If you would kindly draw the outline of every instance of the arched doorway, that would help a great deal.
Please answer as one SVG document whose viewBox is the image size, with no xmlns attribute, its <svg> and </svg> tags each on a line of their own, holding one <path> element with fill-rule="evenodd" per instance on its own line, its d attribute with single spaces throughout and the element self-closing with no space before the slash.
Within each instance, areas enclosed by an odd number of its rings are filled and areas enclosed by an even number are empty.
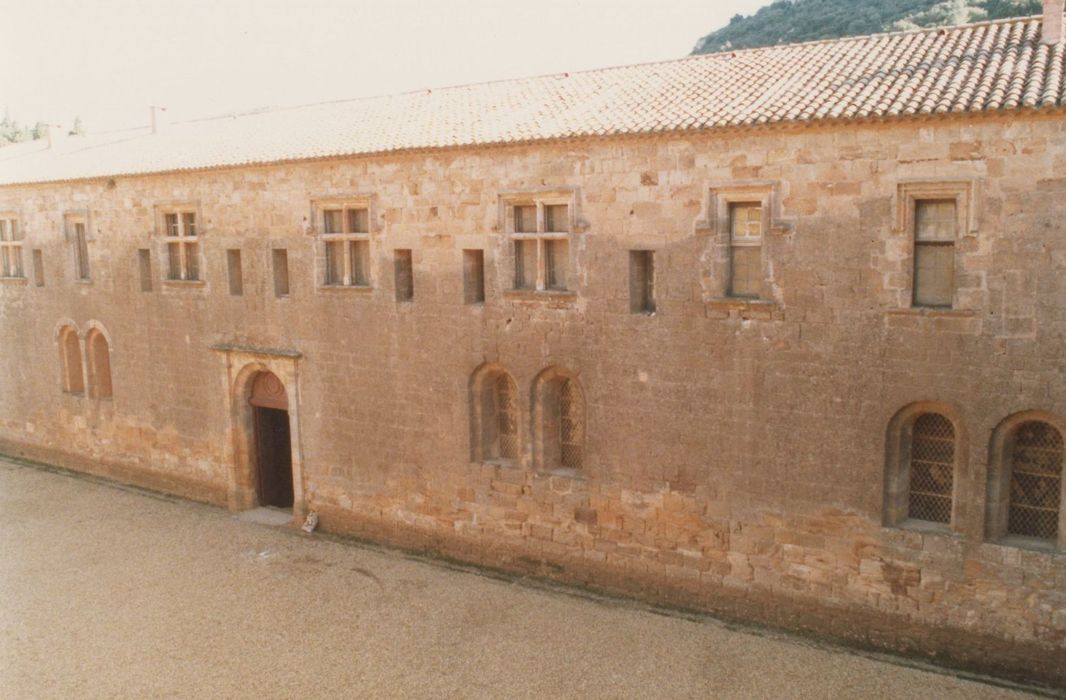
<svg viewBox="0 0 1066 700">
<path fill-rule="evenodd" d="M 257 374 L 251 384 L 249 402 L 253 412 L 254 436 L 254 462 L 256 473 L 256 490 L 260 506 L 293 507 L 293 482 L 292 455 L 287 393 L 281 380 L 271 372 L 264 371 Z"/>
</svg>

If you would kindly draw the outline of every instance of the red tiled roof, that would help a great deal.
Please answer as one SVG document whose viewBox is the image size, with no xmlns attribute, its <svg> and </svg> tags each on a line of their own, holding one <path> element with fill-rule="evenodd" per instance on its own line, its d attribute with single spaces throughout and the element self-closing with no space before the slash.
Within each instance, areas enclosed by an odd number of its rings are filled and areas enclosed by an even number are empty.
<svg viewBox="0 0 1066 700">
<path fill-rule="evenodd" d="M 784 123 L 889 118 L 950 113 L 971 113 L 1058 108 L 1066 103 L 1066 46 L 1040 44 L 1041 18 L 1025 18 L 929 30 L 921 30 L 697 56 L 673 61 L 413 92 L 391 96 L 335 102 L 178 123 L 153 136 L 148 129 L 70 138 L 60 149 L 48 150 L 41 141 L 0 149 L 0 184 L 53 181 L 411 150 L 515 143 L 579 137 L 645 134 Z"/>
</svg>

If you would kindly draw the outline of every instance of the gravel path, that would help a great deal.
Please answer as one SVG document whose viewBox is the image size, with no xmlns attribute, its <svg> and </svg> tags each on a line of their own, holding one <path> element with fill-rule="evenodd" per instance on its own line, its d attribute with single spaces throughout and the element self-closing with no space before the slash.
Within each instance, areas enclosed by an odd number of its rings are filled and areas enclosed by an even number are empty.
<svg viewBox="0 0 1066 700">
<path fill-rule="evenodd" d="M 383 551 L 252 523 L 217 509 L 0 461 L 0 698 L 208 697 L 215 698 L 429 697 L 750 698 L 814 697 L 975 698 L 1024 697 L 1022 693 L 858 656 L 785 637 L 732 630 L 713 620 L 692 620 L 656 614 L 638 605 L 484 576 Z"/>
</svg>

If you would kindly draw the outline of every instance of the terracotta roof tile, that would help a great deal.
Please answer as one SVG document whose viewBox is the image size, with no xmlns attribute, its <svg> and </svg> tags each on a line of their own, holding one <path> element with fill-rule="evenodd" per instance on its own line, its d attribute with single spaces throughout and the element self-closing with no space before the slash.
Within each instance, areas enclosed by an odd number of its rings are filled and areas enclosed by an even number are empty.
<svg viewBox="0 0 1066 700">
<path fill-rule="evenodd" d="M 639 134 L 839 119 L 874 119 L 937 114 L 1062 107 L 1066 101 L 1066 48 L 1040 44 L 1040 18 L 1025 18 L 940 29 L 922 30 L 698 56 L 667 62 L 420 91 L 384 97 L 350 100 L 178 123 L 155 135 L 143 129 L 73 138 L 51 151 L 41 141 L 0 149 L 0 184 L 52 181 L 446 147 L 501 144 L 577 137 Z"/>
</svg>

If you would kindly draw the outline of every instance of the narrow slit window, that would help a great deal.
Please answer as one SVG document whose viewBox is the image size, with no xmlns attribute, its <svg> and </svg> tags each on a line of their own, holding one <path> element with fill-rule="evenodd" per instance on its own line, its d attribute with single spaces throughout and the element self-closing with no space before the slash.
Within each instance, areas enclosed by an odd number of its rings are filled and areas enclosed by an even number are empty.
<svg viewBox="0 0 1066 700">
<path fill-rule="evenodd" d="M 394 253 L 394 266 L 395 298 L 397 302 L 411 302 L 414 298 L 414 279 L 412 251 L 408 249 L 396 249 Z"/>
<path fill-rule="evenodd" d="M 952 307 L 954 291 L 955 246 L 957 223 L 957 206 L 954 200 L 917 201 L 915 212 L 913 305 L 921 307 Z"/>
<path fill-rule="evenodd" d="M 289 281 L 289 269 L 287 251 L 286 249 L 273 249 L 272 253 L 275 296 L 280 298 L 288 296 L 290 292 Z"/>
<path fill-rule="evenodd" d="M 463 275 L 464 303 L 468 305 L 475 304 L 482 304 L 485 300 L 484 257 L 484 251 L 479 249 L 463 250 Z"/>
<path fill-rule="evenodd" d="M 745 298 L 757 298 L 761 295 L 763 281 L 762 260 L 763 215 L 761 205 L 757 203 L 736 203 L 730 205 L 729 211 L 730 225 L 730 268 L 729 291 L 730 296 Z"/>
<path fill-rule="evenodd" d="M 138 249 L 138 256 L 139 287 L 141 292 L 152 292 L 151 260 L 149 249 Z"/>
<path fill-rule="evenodd" d="M 635 314 L 652 314 L 656 312 L 654 285 L 654 252 L 647 250 L 634 250 L 630 252 L 629 263 L 630 303 L 631 312 Z"/>
<path fill-rule="evenodd" d="M 33 260 L 35 283 L 37 287 L 45 287 L 45 278 L 43 258 L 43 252 L 39 249 L 33 249 Z"/>
<path fill-rule="evenodd" d="M 75 258 L 76 278 L 81 281 L 89 281 L 91 277 L 86 223 L 79 221 L 72 223 L 75 251 Z"/>
<path fill-rule="evenodd" d="M 227 249 L 227 265 L 229 293 L 233 296 L 243 296 L 243 281 L 242 254 L 240 249 Z"/>
</svg>

